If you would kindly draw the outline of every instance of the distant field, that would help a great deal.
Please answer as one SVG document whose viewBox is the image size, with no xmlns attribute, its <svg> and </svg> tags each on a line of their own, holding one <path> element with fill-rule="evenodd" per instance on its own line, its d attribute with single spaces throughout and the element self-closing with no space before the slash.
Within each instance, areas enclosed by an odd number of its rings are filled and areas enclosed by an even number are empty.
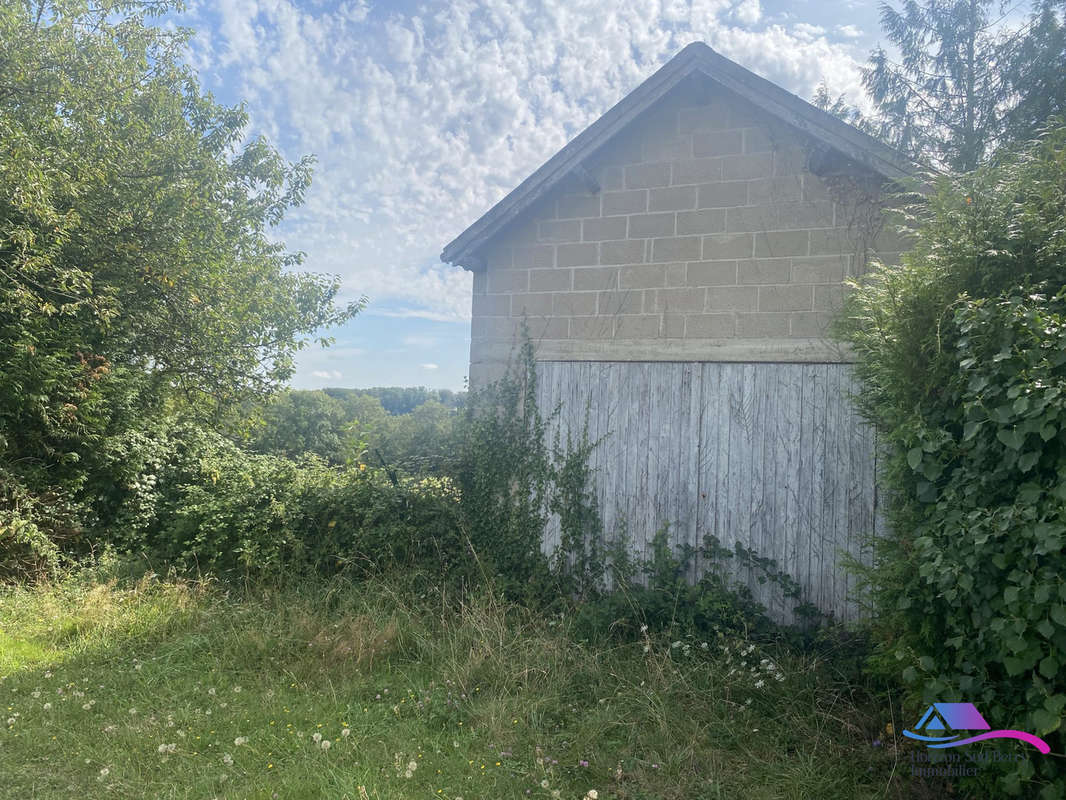
<svg viewBox="0 0 1066 800">
<path fill-rule="evenodd" d="M 599 648 L 574 641 L 569 620 L 541 618 L 485 600 L 454 610 L 438 597 L 405 595 L 385 585 L 322 584 L 247 590 L 239 598 L 216 587 L 150 579 L 129 585 L 83 577 L 45 588 L 0 589 L 0 794 L 5 798 L 103 797 L 226 798 L 857 798 L 925 796 L 924 788 L 907 784 L 882 716 L 855 708 L 844 686 L 811 661 L 762 651 L 743 642 L 651 641 Z"/>
</svg>

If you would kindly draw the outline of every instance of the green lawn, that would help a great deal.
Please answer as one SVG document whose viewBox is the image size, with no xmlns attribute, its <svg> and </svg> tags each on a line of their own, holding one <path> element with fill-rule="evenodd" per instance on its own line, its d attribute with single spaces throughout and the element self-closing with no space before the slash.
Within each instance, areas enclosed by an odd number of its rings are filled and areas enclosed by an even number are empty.
<svg viewBox="0 0 1066 800">
<path fill-rule="evenodd" d="M 0 793 L 6 798 L 496 798 L 857 798 L 925 796 L 926 788 L 906 783 L 906 767 L 885 731 L 888 709 L 862 710 L 816 660 L 752 648 L 744 641 L 647 641 L 603 648 L 575 641 L 570 621 L 536 616 L 486 599 L 457 608 L 437 595 L 407 595 L 384 584 L 320 583 L 228 593 L 216 586 L 147 578 L 134 585 L 83 577 L 47 587 L 0 589 Z"/>
</svg>

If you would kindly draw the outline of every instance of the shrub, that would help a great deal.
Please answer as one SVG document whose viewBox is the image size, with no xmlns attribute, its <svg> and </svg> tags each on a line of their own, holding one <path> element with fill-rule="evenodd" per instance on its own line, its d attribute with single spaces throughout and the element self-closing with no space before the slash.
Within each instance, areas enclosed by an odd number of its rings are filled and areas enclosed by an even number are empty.
<svg viewBox="0 0 1066 800">
<path fill-rule="evenodd" d="M 1056 752 L 1063 752 L 1062 718 L 1066 700 L 1066 556 L 1062 550 L 1066 537 L 1066 297 L 1063 293 L 1066 234 L 1066 129 L 1057 129 L 1006 163 L 962 178 L 942 180 L 930 200 L 915 248 L 898 268 L 880 268 L 852 293 L 838 330 L 859 354 L 860 407 L 876 426 L 885 454 L 882 484 L 887 491 L 890 534 L 874 543 L 874 567 L 865 573 L 878 607 L 877 634 L 882 647 L 874 666 L 909 683 L 913 708 L 932 700 L 967 700 L 979 704 L 994 727 L 1026 729 L 1046 738 Z M 999 781 L 999 791 L 1056 798 L 1066 794 L 1066 771 L 1055 758 L 1041 757 L 981 771 L 981 782 Z"/>
</svg>

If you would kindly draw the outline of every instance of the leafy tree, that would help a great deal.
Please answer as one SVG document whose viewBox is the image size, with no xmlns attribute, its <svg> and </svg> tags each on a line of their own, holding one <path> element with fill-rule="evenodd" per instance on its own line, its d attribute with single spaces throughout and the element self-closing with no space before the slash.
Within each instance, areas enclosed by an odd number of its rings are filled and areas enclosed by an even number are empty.
<svg viewBox="0 0 1066 800">
<path fill-rule="evenodd" d="M 1023 35 L 1011 38 L 1006 45 L 1004 82 L 1015 103 L 1004 115 L 1004 134 L 1006 142 L 1021 142 L 1029 139 L 1052 118 L 1066 116 L 1066 22 L 1062 15 L 1063 0 L 1041 0 L 1034 11 Z"/>
<path fill-rule="evenodd" d="M 876 427 L 885 458 L 878 460 L 890 531 L 873 541 L 874 566 L 865 572 L 878 613 L 873 624 L 882 645 L 875 666 L 908 684 L 912 709 L 934 699 L 977 701 L 995 726 L 1033 731 L 1062 753 L 1066 710 L 1066 548 L 1066 278 L 1062 268 L 1066 255 L 1066 129 L 1058 126 L 1019 153 L 965 175 L 941 178 L 930 197 L 915 247 L 898 266 L 880 266 L 850 294 L 839 329 L 858 357 L 859 408 Z M 1066 774 L 1058 760 L 1048 757 L 981 770 L 986 791 L 998 779 L 995 796 L 1064 797 Z"/>
<path fill-rule="evenodd" d="M 276 396 L 264 409 L 257 433 L 252 440 L 253 449 L 262 452 L 296 459 L 306 453 L 313 453 L 332 463 L 343 463 L 342 457 L 347 419 L 344 408 L 340 402 L 321 391 L 289 391 Z"/>
<path fill-rule="evenodd" d="M 1050 117 L 1066 111 L 1066 35 L 1053 0 L 1039 0 L 1027 25 L 1003 33 L 997 27 L 1005 15 L 991 15 L 992 0 L 906 0 L 899 11 L 887 2 L 881 6 L 881 22 L 888 39 L 900 52 L 900 62 L 893 61 L 884 48 L 877 47 L 863 73 L 863 82 L 878 111 L 869 129 L 918 161 L 959 172 L 970 171 L 986 161 L 1002 144 L 1030 139 L 1040 131 Z"/>
<path fill-rule="evenodd" d="M 262 139 L 245 140 L 247 116 L 242 107 L 226 108 L 201 92 L 195 72 L 181 60 L 191 31 L 154 26 L 147 19 L 178 7 L 172 2 L 109 0 L 24 0 L 0 6 L 0 489 L 55 505 L 94 477 L 105 484 L 110 440 L 149 417 L 181 403 L 189 413 L 207 414 L 223 409 L 244 396 L 269 394 L 292 374 L 294 354 L 318 329 L 347 320 L 360 306 L 336 307 L 337 279 L 296 271 L 303 255 L 288 252 L 267 233 L 304 194 L 310 182 L 312 158 L 289 164 Z M 9 537 L 19 511 L 0 519 L 0 532 Z"/>
</svg>

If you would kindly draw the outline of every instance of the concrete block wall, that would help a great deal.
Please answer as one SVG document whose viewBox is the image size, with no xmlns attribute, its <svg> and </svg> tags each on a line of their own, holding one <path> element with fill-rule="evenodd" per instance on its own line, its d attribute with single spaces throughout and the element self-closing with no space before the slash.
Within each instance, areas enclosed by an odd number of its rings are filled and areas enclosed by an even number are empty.
<svg viewBox="0 0 1066 800">
<path fill-rule="evenodd" d="M 598 192 L 572 178 L 501 234 L 483 253 L 487 268 L 475 273 L 472 312 L 471 385 L 495 376 L 510 353 L 523 320 L 527 321 L 542 360 L 841 361 L 847 357 L 825 339 L 825 330 L 842 297 L 842 280 L 861 271 L 870 252 L 892 261 L 904 245 L 882 231 L 875 237 L 858 195 L 832 186 L 806 169 L 810 147 L 801 134 L 724 91 L 678 89 L 603 149 L 589 167 L 599 186 Z"/>
</svg>

